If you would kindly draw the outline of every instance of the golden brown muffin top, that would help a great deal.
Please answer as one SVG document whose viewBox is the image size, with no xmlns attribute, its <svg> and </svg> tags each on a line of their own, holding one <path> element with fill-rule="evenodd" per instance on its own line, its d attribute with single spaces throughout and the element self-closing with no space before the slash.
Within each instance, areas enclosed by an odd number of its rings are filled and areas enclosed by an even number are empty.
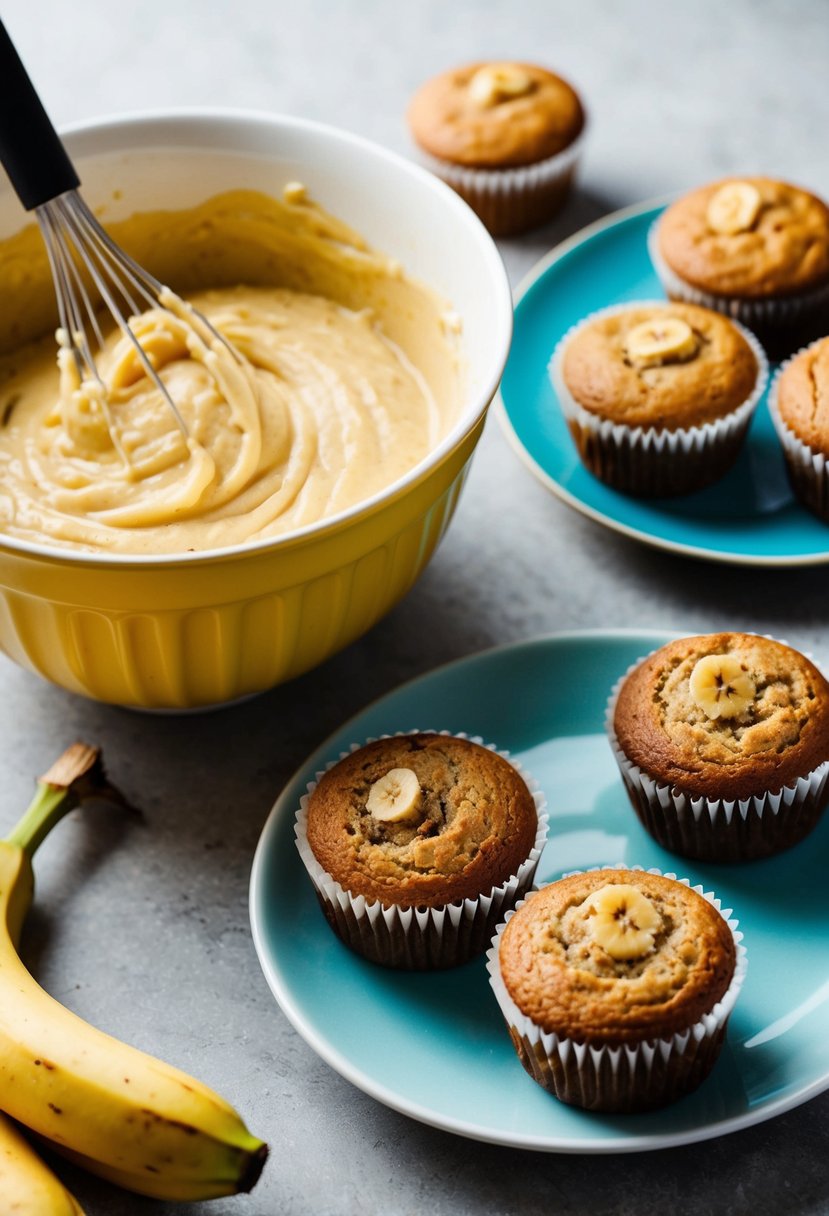
<svg viewBox="0 0 829 1216">
<path fill-rule="evenodd" d="M 562 374 L 567 389 L 583 408 L 601 417 L 633 427 L 675 430 L 699 425 L 723 417 L 747 400 L 755 386 L 759 370 L 756 357 L 746 339 L 730 320 L 710 310 L 684 303 L 638 305 L 585 322 L 567 342 L 563 355 Z M 651 330 L 655 336 L 648 347 L 643 341 Z"/>
<path fill-rule="evenodd" d="M 585 117 L 578 95 L 566 81 L 540 66 L 510 61 L 475 62 L 445 72 L 425 82 L 413 96 L 406 116 L 414 139 L 429 155 L 456 165 L 496 169 L 533 164 L 561 152 L 574 141 L 584 127 Z"/>
<path fill-rule="evenodd" d="M 777 387 L 777 403 L 780 417 L 801 440 L 815 451 L 829 457 L 829 338 L 825 338 L 794 357 L 781 373 Z"/>
<path fill-rule="evenodd" d="M 513 1001 L 541 1030 L 582 1043 L 616 1045 L 672 1035 L 688 1029 L 722 998 L 733 976 L 737 957 L 733 936 L 725 920 L 706 899 L 679 881 L 641 871 L 609 869 L 568 876 L 533 893 L 510 919 L 503 933 L 499 952 L 502 977 Z"/>
<path fill-rule="evenodd" d="M 668 208 L 658 223 L 658 247 L 668 266 L 686 282 L 713 295 L 760 298 L 808 291 L 829 281 L 829 209 L 817 196 L 792 185 L 761 176 L 715 182 L 688 193 Z"/>
<path fill-rule="evenodd" d="M 513 766 L 495 752 L 464 738 L 425 733 L 380 739 L 350 754 L 325 773 L 308 799 L 308 840 L 318 862 L 351 894 L 402 906 L 438 906 L 488 893 L 515 873 L 534 847 L 539 819 L 532 794 Z M 379 818 L 390 799 L 401 788 L 408 804 L 412 777 L 397 779 L 401 770 L 414 775 L 419 792 L 409 815 L 391 822 Z"/>
<path fill-rule="evenodd" d="M 649 775 L 696 797 L 739 799 L 769 791 L 776 792 L 829 759 L 829 684 L 812 662 L 791 647 L 763 637 L 737 632 L 688 637 L 667 644 L 640 663 L 622 684 L 615 709 L 614 727 L 622 752 Z"/>
</svg>

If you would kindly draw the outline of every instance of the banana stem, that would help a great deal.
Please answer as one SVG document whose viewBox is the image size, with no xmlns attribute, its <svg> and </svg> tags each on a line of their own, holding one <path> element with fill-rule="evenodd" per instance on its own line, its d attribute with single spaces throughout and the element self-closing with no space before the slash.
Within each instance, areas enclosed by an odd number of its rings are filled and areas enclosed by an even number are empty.
<svg viewBox="0 0 829 1216">
<path fill-rule="evenodd" d="M 31 858 L 46 836 L 60 819 L 77 805 L 77 800 L 71 796 L 69 789 L 50 786 L 41 780 L 38 783 L 36 792 L 29 806 L 13 829 L 5 838 L 8 843 L 24 850 Z"/>
<path fill-rule="evenodd" d="M 122 794 L 105 779 L 100 750 L 82 743 L 75 743 L 63 753 L 38 781 L 35 795 L 20 820 L 5 838 L 6 842 L 23 850 L 31 857 L 54 826 L 71 810 L 88 799 L 96 798 L 113 802 L 126 809 L 131 809 Z"/>
</svg>

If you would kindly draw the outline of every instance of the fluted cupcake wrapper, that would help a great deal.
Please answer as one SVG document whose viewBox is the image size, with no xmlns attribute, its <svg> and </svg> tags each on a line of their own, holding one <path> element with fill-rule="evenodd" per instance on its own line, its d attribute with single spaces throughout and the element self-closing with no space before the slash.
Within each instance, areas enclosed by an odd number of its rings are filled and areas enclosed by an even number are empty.
<svg viewBox="0 0 829 1216">
<path fill-rule="evenodd" d="M 776 433 L 781 444 L 790 481 L 797 497 L 807 508 L 824 521 L 829 522 L 829 460 L 820 452 L 813 449 L 799 438 L 782 419 L 779 410 L 778 399 L 780 378 L 791 362 L 801 354 L 821 343 L 823 339 L 817 341 L 797 351 L 780 366 L 772 382 L 768 399 L 768 408 Z"/>
<path fill-rule="evenodd" d="M 738 998 L 747 970 L 747 955 L 737 923 L 730 909 L 723 910 L 719 899 L 700 885 L 691 886 L 690 880 L 666 872 L 663 876 L 680 882 L 704 897 L 725 919 L 735 942 L 736 962 L 733 977 L 721 999 L 693 1025 L 666 1038 L 650 1039 L 621 1046 L 595 1045 L 545 1031 L 515 1005 L 503 981 L 500 965 L 500 946 L 505 925 L 526 900 L 520 901 L 499 926 L 486 960 L 490 983 L 522 1065 L 537 1082 L 563 1102 L 589 1110 L 611 1113 L 632 1113 L 663 1106 L 690 1092 L 707 1076 L 715 1062 L 725 1038 L 728 1019 Z M 575 873 L 612 869 L 644 870 L 641 866 L 621 864 L 614 866 L 599 866 Z M 647 873 L 664 874 L 655 867 Z"/>
<path fill-rule="evenodd" d="M 518 233 L 540 225 L 551 219 L 564 203 L 574 178 L 583 149 L 586 130 L 586 124 L 577 138 L 558 154 L 531 165 L 496 169 L 474 168 L 452 164 L 430 156 L 423 156 L 424 163 L 437 176 L 453 188 L 473 209 L 494 236 L 506 236 Z"/>
<path fill-rule="evenodd" d="M 647 239 L 649 256 L 664 290 L 671 299 L 707 307 L 741 323 L 754 333 L 768 350 L 772 358 L 781 358 L 805 340 L 818 336 L 829 316 L 829 283 L 812 290 L 770 298 L 751 298 L 713 294 L 696 287 L 684 280 L 668 265 L 659 247 L 659 218 L 650 227 Z"/>
<path fill-rule="evenodd" d="M 465 739 L 485 747 L 507 760 L 524 780 L 534 800 L 538 817 L 538 829 L 532 850 L 517 872 L 502 884 L 476 898 L 434 907 L 404 907 L 368 900 L 362 895 L 352 895 L 318 863 L 307 838 L 308 800 L 323 774 L 352 752 L 375 739 L 353 744 L 325 767 L 307 787 L 307 794 L 301 798 L 295 824 L 296 845 L 325 915 L 335 932 L 345 944 L 371 961 L 394 968 L 414 970 L 439 969 L 460 965 L 486 949 L 498 921 L 530 887 L 547 838 L 548 820 L 546 800 L 535 779 L 505 751 L 463 732 L 430 732 Z M 414 729 L 397 735 L 422 733 Z"/>
<path fill-rule="evenodd" d="M 651 497 L 683 494 L 702 487 L 724 474 L 735 460 L 768 379 L 768 361 L 760 344 L 754 335 L 736 321 L 736 325 L 751 348 L 757 364 L 757 379 L 749 397 L 723 418 L 696 426 L 670 430 L 629 426 L 602 418 L 584 408 L 571 394 L 564 379 L 563 363 L 567 345 L 577 331 L 590 322 L 638 307 L 664 307 L 665 301 L 643 300 L 614 305 L 594 312 L 567 331 L 555 347 L 548 370 L 556 397 L 583 462 L 596 477 L 622 492 Z"/>
<path fill-rule="evenodd" d="M 744 799 L 713 799 L 691 796 L 658 779 L 630 761 L 619 743 L 614 727 L 615 709 L 622 684 L 647 656 L 642 656 L 614 685 L 606 709 L 605 726 L 611 747 L 633 807 L 646 830 L 665 849 L 688 858 L 710 862 L 738 862 L 770 856 L 796 844 L 817 825 L 829 796 L 829 760 L 777 791 L 763 791 Z"/>
</svg>

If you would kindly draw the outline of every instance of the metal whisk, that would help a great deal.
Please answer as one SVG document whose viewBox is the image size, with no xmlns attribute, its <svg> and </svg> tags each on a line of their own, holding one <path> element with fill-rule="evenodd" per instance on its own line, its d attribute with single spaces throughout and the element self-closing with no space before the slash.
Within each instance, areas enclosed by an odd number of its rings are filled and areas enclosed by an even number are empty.
<svg viewBox="0 0 829 1216">
<path fill-rule="evenodd" d="M 78 192 L 81 180 L 48 116 L 6 30 L 0 20 L 0 160 L 25 210 L 34 212 L 44 238 L 56 293 L 63 343 L 72 353 L 81 384 L 91 380 L 97 385 L 111 433 L 120 451 L 108 412 L 105 389 L 95 362 L 91 335 L 100 349 L 102 338 L 98 317 L 82 277 L 83 268 L 122 332 L 128 337 L 145 371 L 170 408 L 185 438 L 189 434 L 181 413 L 129 323 L 148 306 L 160 309 L 175 296 L 113 241 Z M 188 305 L 185 316 L 202 338 L 219 342 L 240 362 L 242 357 L 202 314 Z"/>
</svg>

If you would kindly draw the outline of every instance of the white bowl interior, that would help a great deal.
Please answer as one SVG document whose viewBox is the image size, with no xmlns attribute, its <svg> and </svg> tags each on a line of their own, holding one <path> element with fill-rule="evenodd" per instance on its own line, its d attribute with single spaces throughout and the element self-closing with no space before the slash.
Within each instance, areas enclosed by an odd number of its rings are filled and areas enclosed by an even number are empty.
<svg viewBox="0 0 829 1216">
<path fill-rule="evenodd" d="M 465 409 L 448 440 L 467 429 L 493 395 L 505 361 L 511 332 L 511 298 L 503 265 L 493 242 L 475 215 L 451 190 L 422 169 L 362 139 L 314 123 L 268 115 L 194 112 L 190 114 L 117 118 L 70 129 L 64 139 L 81 175 L 83 196 L 95 207 L 106 203 L 106 220 L 115 221 L 144 210 L 187 208 L 229 188 L 251 188 L 278 196 L 287 181 L 302 181 L 316 201 L 363 236 L 373 247 L 398 259 L 406 271 L 443 295 L 463 320 L 462 347 L 467 387 Z M 0 237 L 11 235 L 24 225 L 19 202 L 7 185 L 0 193 Z"/>
</svg>

